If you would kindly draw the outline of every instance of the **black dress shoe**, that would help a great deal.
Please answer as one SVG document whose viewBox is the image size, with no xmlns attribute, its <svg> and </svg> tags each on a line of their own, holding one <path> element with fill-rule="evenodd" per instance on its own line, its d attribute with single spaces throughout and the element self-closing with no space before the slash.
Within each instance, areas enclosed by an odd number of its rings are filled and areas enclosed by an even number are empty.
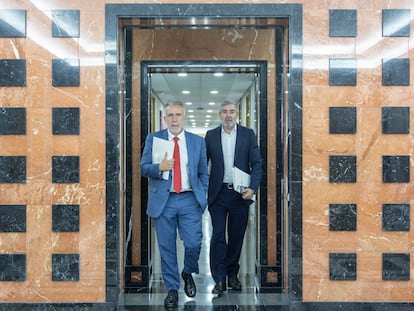
<svg viewBox="0 0 414 311">
<path fill-rule="evenodd" d="M 229 276 L 228 279 L 228 287 L 232 289 L 233 290 L 240 291 L 242 288 L 241 284 L 237 277 L 237 275 L 233 275 L 235 276 Z"/>
<path fill-rule="evenodd" d="M 177 307 L 178 303 L 178 292 L 175 290 L 170 290 L 167 295 L 167 296 L 164 301 L 164 306 L 167 308 L 173 308 Z"/>
<path fill-rule="evenodd" d="M 188 273 L 182 272 L 182 277 L 185 283 L 184 286 L 184 290 L 187 296 L 190 297 L 195 297 L 196 293 L 196 286 L 192 277 L 191 273 Z"/>
<path fill-rule="evenodd" d="M 212 291 L 212 294 L 218 294 L 216 295 L 221 296 L 224 291 L 226 291 L 226 286 L 225 282 L 217 282 L 214 287 Z"/>
</svg>

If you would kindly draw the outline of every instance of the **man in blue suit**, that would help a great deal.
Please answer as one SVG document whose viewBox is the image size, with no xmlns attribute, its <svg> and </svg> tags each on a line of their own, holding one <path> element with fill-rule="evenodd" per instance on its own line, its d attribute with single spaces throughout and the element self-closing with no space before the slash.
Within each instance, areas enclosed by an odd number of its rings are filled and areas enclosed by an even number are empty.
<svg viewBox="0 0 414 311">
<path fill-rule="evenodd" d="M 177 262 L 176 239 L 177 228 L 185 249 L 184 260 L 184 267 L 181 275 L 185 283 L 184 288 L 187 297 L 194 297 L 196 293 L 196 287 L 191 273 L 199 273 L 198 263 L 202 240 L 202 215 L 207 205 L 208 170 L 206 155 L 206 147 L 203 138 L 184 130 L 185 111 L 182 102 L 174 102 L 166 106 L 164 118 L 168 128 L 148 135 L 146 139 L 140 166 L 142 176 L 149 178 L 149 191 L 147 209 L 147 215 L 151 217 L 154 222 L 161 258 L 161 267 L 163 279 L 168 292 L 164 302 L 165 307 L 174 309 L 178 304 L 178 291 L 180 284 L 180 279 Z M 179 158 L 178 162 L 173 158 L 169 158 L 166 154 L 160 163 L 153 163 L 152 154 L 152 149 L 154 137 L 172 141 L 178 138 Z M 179 188 L 175 188 L 175 177 L 181 175 Z M 164 179 L 162 174 L 169 171 L 168 179 Z M 179 168 L 175 169 L 174 164 L 180 164 Z"/>
<path fill-rule="evenodd" d="M 211 164 L 208 193 L 208 209 L 211 217 L 213 230 L 210 247 L 210 268 L 215 284 L 212 293 L 220 296 L 228 287 L 234 290 L 241 290 L 242 286 L 238 278 L 240 256 L 248 220 L 249 206 L 253 203 L 252 199 L 259 187 L 262 175 L 262 161 L 255 134 L 253 130 L 242 126 L 236 123 L 237 117 L 237 110 L 235 104 L 230 101 L 226 101 L 221 104 L 219 115 L 222 121 L 222 125 L 207 132 L 205 138 L 207 150 L 207 159 Z M 233 180 L 234 166 L 250 175 L 250 185 L 240 193 L 234 189 Z M 228 281 L 226 287 L 226 276 Z"/>
</svg>

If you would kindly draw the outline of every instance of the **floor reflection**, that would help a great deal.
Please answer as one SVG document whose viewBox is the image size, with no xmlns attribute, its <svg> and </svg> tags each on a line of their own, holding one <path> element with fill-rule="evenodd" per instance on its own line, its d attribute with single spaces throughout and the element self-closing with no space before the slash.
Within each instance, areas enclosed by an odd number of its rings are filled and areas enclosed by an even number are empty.
<svg viewBox="0 0 414 311">
<path fill-rule="evenodd" d="M 209 243 L 211 232 L 211 226 L 208 212 L 206 211 L 203 220 L 203 231 L 204 235 L 202 248 L 199 262 L 200 270 L 200 274 L 193 276 L 195 282 L 197 287 L 197 294 L 195 298 L 188 298 L 185 294 L 183 288 L 184 283 L 182 280 L 179 293 L 178 307 L 170 311 L 196 311 L 201 310 L 205 311 L 209 310 L 214 311 L 235 311 L 266 310 L 283 311 L 288 310 L 289 302 L 286 295 L 273 293 L 259 293 L 257 290 L 256 281 L 254 273 L 254 267 L 251 262 L 256 250 L 254 242 L 255 236 L 253 227 L 254 221 L 254 217 L 249 221 L 244 246 L 242 251 L 240 280 L 242 284 L 242 291 L 236 291 L 228 290 L 219 297 L 210 293 L 215 285 L 209 270 Z M 161 277 L 158 251 L 156 251 L 154 257 L 154 266 L 150 289 L 144 290 L 139 293 L 129 293 L 122 296 L 119 302 L 118 310 L 143 311 L 167 310 L 164 307 L 164 300 L 167 294 Z M 181 270 L 183 260 L 182 256 L 183 252 L 181 241 L 177 241 L 178 258 Z"/>
</svg>

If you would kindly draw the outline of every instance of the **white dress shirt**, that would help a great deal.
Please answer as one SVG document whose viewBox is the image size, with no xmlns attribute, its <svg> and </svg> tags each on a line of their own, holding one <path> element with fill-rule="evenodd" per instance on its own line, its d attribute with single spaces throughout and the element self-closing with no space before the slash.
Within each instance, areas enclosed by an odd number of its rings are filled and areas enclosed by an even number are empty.
<svg viewBox="0 0 414 311">
<path fill-rule="evenodd" d="M 188 162 L 188 156 L 185 135 L 184 131 L 183 131 L 178 135 L 178 142 L 180 153 L 180 159 L 181 177 L 181 181 L 182 187 L 181 191 L 187 191 L 191 190 L 191 189 L 189 181 Z M 168 140 L 174 142 L 173 138 L 176 136 L 171 133 L 168 129 Z M 173 182 L 172 181 L 170 192 L 176 192 L 173 188 Z"/>
<path fill-rule="evenodd" d="M 223 155 L 224 163 L 224 172 L 223 183 L 233 183 L 233 176 L 234 158 L 236 141 L 237 131 L 237 125 L 235 125 L 230 134 L 226 133 L 222 127 L 221 138 Z"/>
</svg>

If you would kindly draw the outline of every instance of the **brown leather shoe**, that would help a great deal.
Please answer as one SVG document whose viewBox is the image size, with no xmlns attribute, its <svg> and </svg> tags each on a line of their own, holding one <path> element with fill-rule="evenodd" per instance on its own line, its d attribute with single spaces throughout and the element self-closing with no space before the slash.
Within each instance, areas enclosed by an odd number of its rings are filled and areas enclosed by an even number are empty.
<svg viewBox="0 0 414 311">
<path fill-rule="evenodd" d="M 229 276 L 228 279 L 228 287 L 232 289 L 233 290 L 240 291 L 242 288 L 242 286 L 240 282 L 237 277 L 237 275 L 233 275 L 235 276 Z"/>
<path fill-rule="evenodd" d="M 217 282 L 214 287 L 212 291 L 212 294 L 217 294 L 215 295 L 221 296 L 223 292 L 227 290 L 225 282 Z"/>
<path fill-rule="evenodd" d="M 178 292 L 175 290 L 170 290 L 167 295 L 167 296 L 164 301 L 164 304 L 165 308 L 176 308 L 178 304 Z"/>
</svg>

